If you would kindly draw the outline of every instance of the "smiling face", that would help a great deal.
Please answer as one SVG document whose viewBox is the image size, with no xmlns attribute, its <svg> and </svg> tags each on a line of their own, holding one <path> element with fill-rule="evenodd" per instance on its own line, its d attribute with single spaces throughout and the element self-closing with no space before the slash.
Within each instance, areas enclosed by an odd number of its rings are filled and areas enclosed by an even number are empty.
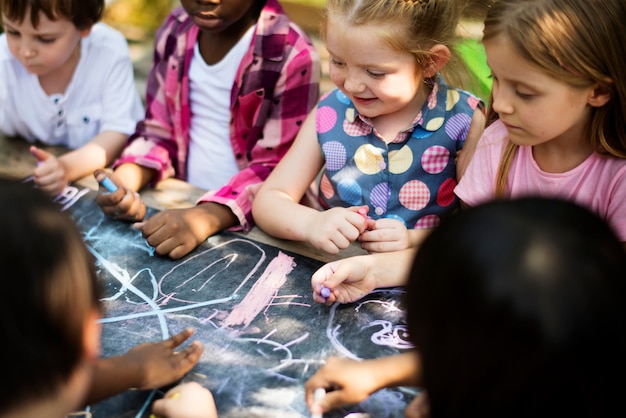
<svg viewBox="0 0 626 418">
<path fill-rule="evenodd" d="M 34 28 L 29 18 L 26 18 L 20 22 L 9 19 L 3 15 L 3 22 L 10 51 L 17 60 L 24 65 L 27 71 L 38 76 L 53 76 L 56 72 L 63 71 L 70 67 L 75 67 L 80 55 L 80 40 L 89 34 L 90 29 L 78 30 L 72 22 L 66 19 L 50 20 L 45 14 L 40 13 L 38 26 Z"/>
<path fill-rule="evenodd" d="M 584 141 L 585 129 L 591 117 L 592 107 L 589 102 L 594 93 L 594 86 L 577 88 L 552 77 L 531 64 L 517 53 L 514 46 L 506 36 L 500 35 L 484 41 L 487 60 L 493 74 L 493 108 L 507 128 L 511 141 L 519 145 L 534 146 L 553 141 L 561 141 L 564 145 L 570 143 Z"/>
<path fill-rule="evenodd" d="M 326 44 L 330 57 L 330 77 L 337 87 L 352 100 L 359 113 L 371 119 L 387 116 L 403 120 L 408 125 L 417 114 L 428 93 L 427 89 L 420 77 L 421 71 L 413 54 L 393 49 L 381 35 L 381 28 L 371 25 L 351 26 L 330 19 L 327 26 Z"/>
<path fill-rule="evenodd" d="M 228 30 L 230 31 L 241 32 L 238 28 L 243 27 L 247 28 L 257 17 L 255 15 L 258 8 L 253 6 L 260 0 L 209 0 L 205 1 L 189 0 L 181 0 L 181 4 L 184 9 L 192 18 L 194 22 L 201 30 L 213 33 L 220 33 Z"/>
</svg>

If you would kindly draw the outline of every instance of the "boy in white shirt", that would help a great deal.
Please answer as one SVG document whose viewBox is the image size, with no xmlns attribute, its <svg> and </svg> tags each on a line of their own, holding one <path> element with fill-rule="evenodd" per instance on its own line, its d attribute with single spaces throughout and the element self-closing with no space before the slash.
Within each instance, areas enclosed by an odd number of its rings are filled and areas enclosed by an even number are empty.
<svg viewBox="0 0 626 418">
<path fill-rule="evenodd" d="M 36 186 L 53 195 L 61 193 L 67 184 L 108 165 L 119 155 L 128 137 L 134 130 L 137 121 L 143 117 L 143 107 L 134 82 L 133 69 L 126 41 L 119 32 L 99 22 L 104 9 L 104 0 L 76 0 L 64 2 L 0 0 L 4 33 L 0 37 L 0 133 L 10 136 L 19 136 L 32 143 L 64 146 L 72 150 L 59 158 L 33 145 L 30 150 L 39 162 L 33 173 Z"/>
</svg>

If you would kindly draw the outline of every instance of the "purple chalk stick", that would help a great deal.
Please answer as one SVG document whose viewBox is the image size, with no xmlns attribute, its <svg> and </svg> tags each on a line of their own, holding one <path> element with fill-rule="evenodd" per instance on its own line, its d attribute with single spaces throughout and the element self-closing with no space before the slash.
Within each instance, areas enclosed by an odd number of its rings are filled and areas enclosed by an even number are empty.
<svg viewBox="0 0 626 418">
<path fill-rule="evenodd" d="M 321 296 L 325 298 L 327 298 L 330 296 L 331 292 L 332 291 L 328 288 L 322 285 L 320 291 Z"/>
</svg>

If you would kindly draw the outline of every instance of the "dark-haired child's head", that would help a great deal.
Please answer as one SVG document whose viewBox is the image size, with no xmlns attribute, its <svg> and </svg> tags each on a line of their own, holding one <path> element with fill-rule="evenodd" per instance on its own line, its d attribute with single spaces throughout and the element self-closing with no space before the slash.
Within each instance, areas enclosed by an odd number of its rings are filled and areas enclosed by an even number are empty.
<svg viewBox="0 0 626 418">
<path fill-rule="evenodd" d="M 21 22 L 28 18 L 34 29 L 38 27 L 41 12 L 50 20 L 56 20 L 62 18 L 69 20 L 80 30 L 86 29 L 100 20 L 104 11 L 105 5 L 105 0 L 31 0 L 27 1 L 23 0 L 0 0 L 0 9 L 3 15 L 12 21 Z"/>
<path fill-rule="evenodd" d="M 574 416 L 579 417 L 607 416 L 622 398 L 620 382 L 626 369 L 626 255 L 620 242 L 605 222 L 587 210 L 568 202 L 535 198 L 510 201 L 497 201 L 463 211 L 446 220 L 425 240 L 414 262 L 407 291 L 408 324 L 411 336 L 422 356 L 424 379 L 432 418 L 465 416 L 500 417 Z"/>
<path fill-rule="evenodd" d="M 4 336 L 0 351 L 5 362 L 2 374 L 6 384 L 0 394 L 0 411 L 5 412 L 42 399 L 58 396 L 59 388 L 71 381 L 87 360 L 96 356 L 99 349 L 99 327 L 96 321 L 100 314 L 100 295 L 92 258 L 71 218 L 60 210 L 60 206 L 50 201 L 48 196 L 29 185 L 0 178 L 0 263 L 3 297 L 0 306 L 0 333 Z M 78 402 L 82 394 L 76 394 Z"/>
</svg>

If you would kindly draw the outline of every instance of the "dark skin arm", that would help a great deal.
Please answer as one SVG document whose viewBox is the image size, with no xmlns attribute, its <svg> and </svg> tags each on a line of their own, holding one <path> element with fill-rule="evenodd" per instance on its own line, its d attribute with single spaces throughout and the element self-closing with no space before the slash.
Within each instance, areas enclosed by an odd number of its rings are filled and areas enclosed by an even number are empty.
<svg viewBox="0 0 626 418">
<path fill-rule="evenodd" d="M 141 231 L 143 236 L 159 255 L 177 259 L 182 258 L 202 243 L 210 236 L 236 225 L 240 222 L 229 207 L 213 202 L 207 202 L 189 208 L 164 210 L 145 220 L 146 207 L 137 191 L 151 180 L 156 175 L 156 171 L 134 164 L 121 164 L 109 177 L 118 188 L 115 192 L 109 192 L 101 186 L 96 201 L 105 214 L 114 218 L 131 222 L 135 222 L 134 227 Z M 100 182 L 107 174 L 101 170 L 97 170 L 94 174 L 96 180 Z"/>
<path fill-rule="evenodd" d="M 93 381 L 84 403 L 87 405 L 95 403 L 133 388 L 142 389 L 154 389 L 170 384 L 179 380 L 194 367 L 199 360 L 204 349 L 202 344 L 198 341 L 194 341 L 183 349 L 176 351 L 178 347 L 193 335 L 194 329 L 188 328 L 164 341 L 145 343 L 136 346 L 123 355 L 107 358 L 98 358 L 93 365 Z"/>
</svg>

